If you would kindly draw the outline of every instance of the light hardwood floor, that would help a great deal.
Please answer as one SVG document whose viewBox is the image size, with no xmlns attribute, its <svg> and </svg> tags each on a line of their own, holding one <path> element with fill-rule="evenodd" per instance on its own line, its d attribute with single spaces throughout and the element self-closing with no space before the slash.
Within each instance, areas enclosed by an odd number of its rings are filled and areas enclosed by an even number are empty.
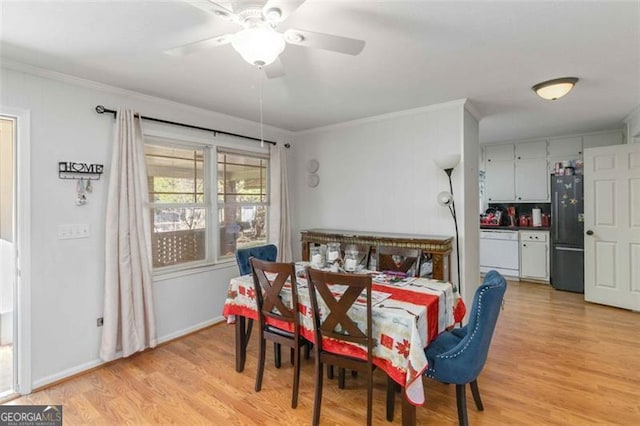
<svg viewBox="0 0 640 426">
<path fill-rule="evenodd" d="M 485 406 L 485 412 L 477 412 L 470 396 L 468 401 L 469 419 L 472 425 L 522 424 L 576 425 L 589 424 L 640 425 L 640 314 L 583 302 L 582 295 L 555 291 L 543 284 L 509 282 L 504 309 L 499 319 L 487 363 L 479 379 L 480 390 Z M 249 347 L 246 369 L 242 374 L 234 371 L 234 327 L 221 324 L 125 360 L 120 361 L 28 396 L 13 400 L 10 404 L 62 404 L 65 424 L 271 424 L 276 425 L 311 424 L 313 403 L 313 359 L 303 362 L 298 409 L 290 409 L 292 369 L 287 361 L 279 371 L 273 367 L 273 350 L 268 351 L 262 392 L 254 392 L 257 347 L 254 333 Z M 326 382 L 320 422 L 325 425 L 365 424 L 365 389 L 362 380 L 348 377 L 347 389 L 340 391 L 335 380 Z M 457 424 L 455 388 L 424 379 L 427 403 L 417 409 L 417 424 L 422 425 Z M 374 393 L 374 424 L 385 425 L 385 376 L 377 371 Z M 400 424 L 400 401 L 396 400 L 395 424 Z"/>
</svg>

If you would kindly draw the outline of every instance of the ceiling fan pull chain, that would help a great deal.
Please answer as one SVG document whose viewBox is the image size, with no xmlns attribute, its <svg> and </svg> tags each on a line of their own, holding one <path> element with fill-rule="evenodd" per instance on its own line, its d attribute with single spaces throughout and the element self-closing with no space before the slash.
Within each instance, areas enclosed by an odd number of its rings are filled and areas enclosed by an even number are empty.
<svg viewBox="0 0 640 426">
<path fill-rule="evenodd" d="M 262 67 L 258 67 L 259 73 L 258 71 L 259 85 L 259 96 L 260 118 L 260 132 L 261 148 L 264 147 L 263 128 L 263 104 L 262 81 Z"/>
</svg>

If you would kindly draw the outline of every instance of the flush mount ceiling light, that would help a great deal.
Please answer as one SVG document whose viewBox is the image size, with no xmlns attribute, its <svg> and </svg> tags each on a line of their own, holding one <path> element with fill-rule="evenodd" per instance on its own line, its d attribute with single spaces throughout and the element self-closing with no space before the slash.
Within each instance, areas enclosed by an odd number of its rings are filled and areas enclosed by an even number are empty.
<svg viewBox="0 0 640 426">
<path fill-rule="evenodd" d="M 268 65 L 274 62 L 283 51 L 285 47 L 285 42 L 283 34 L 276 32 L 273 28 L 268 25 L 257 25 L 245 29 L 233 35 L 231 43 L 234 49 L 249 63 L 261 67 Z"/>
<path fill-rule="evenodd" d="M 548 100 L 556 100 L 564 96 L 570 92 L 578 81 L 580 79 L 573 77 L 564 77 L 566 78 L 561 78 L 550 80 L 536 84 L 531 88 L 542 98 Z"/>
</svg>

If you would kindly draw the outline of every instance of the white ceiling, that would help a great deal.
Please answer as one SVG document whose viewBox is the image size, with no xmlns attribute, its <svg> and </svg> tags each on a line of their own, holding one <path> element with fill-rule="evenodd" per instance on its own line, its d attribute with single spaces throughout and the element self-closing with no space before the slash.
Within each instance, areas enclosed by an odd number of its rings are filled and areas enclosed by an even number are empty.
<svg viewBox="0 0 640 426">
<path fill-rule="evenodd" d="M 367 44 L 359 57 L 289 45 L 281 55 L 287 76 L 263 81 L 264 122 L 293 132 L 467 97 L 481 114 L 480 139 L 485 142 L 574 133 L 622 127 L 624 118 L 640 103 L 640 1 L 445 1 L 349 1 L 307 0 L 279 29 L 293 27 L 366 40 Z M 258 81 L 263 75 L 241 59 L 229 44 L 184 57 L 163 55 L 165 49 L 220 34 L 237 31 L 239 27 L 181 1 L 1 1 L 0 52 L 4 58 L 252 120 L 259 121 Z M 537 82 L 568 75 L 581 78 L 573 93 L 555 102 L 541 100 L 529 89 Z"/>
</svg>

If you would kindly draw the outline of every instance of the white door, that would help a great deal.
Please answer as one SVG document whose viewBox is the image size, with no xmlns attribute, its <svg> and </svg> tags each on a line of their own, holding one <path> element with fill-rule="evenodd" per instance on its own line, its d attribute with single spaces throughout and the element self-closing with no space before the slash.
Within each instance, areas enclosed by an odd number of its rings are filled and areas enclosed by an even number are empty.
<svg viewBox="0 0 640 426">
<path fill-rule="evenodd" d="M 585 149 L 584 180 L 585 234 L 585 300 L 598 303 L 634 310 L 640 310 L 640 144 L 627 144 L 623 145 Z"/>
</svg>

